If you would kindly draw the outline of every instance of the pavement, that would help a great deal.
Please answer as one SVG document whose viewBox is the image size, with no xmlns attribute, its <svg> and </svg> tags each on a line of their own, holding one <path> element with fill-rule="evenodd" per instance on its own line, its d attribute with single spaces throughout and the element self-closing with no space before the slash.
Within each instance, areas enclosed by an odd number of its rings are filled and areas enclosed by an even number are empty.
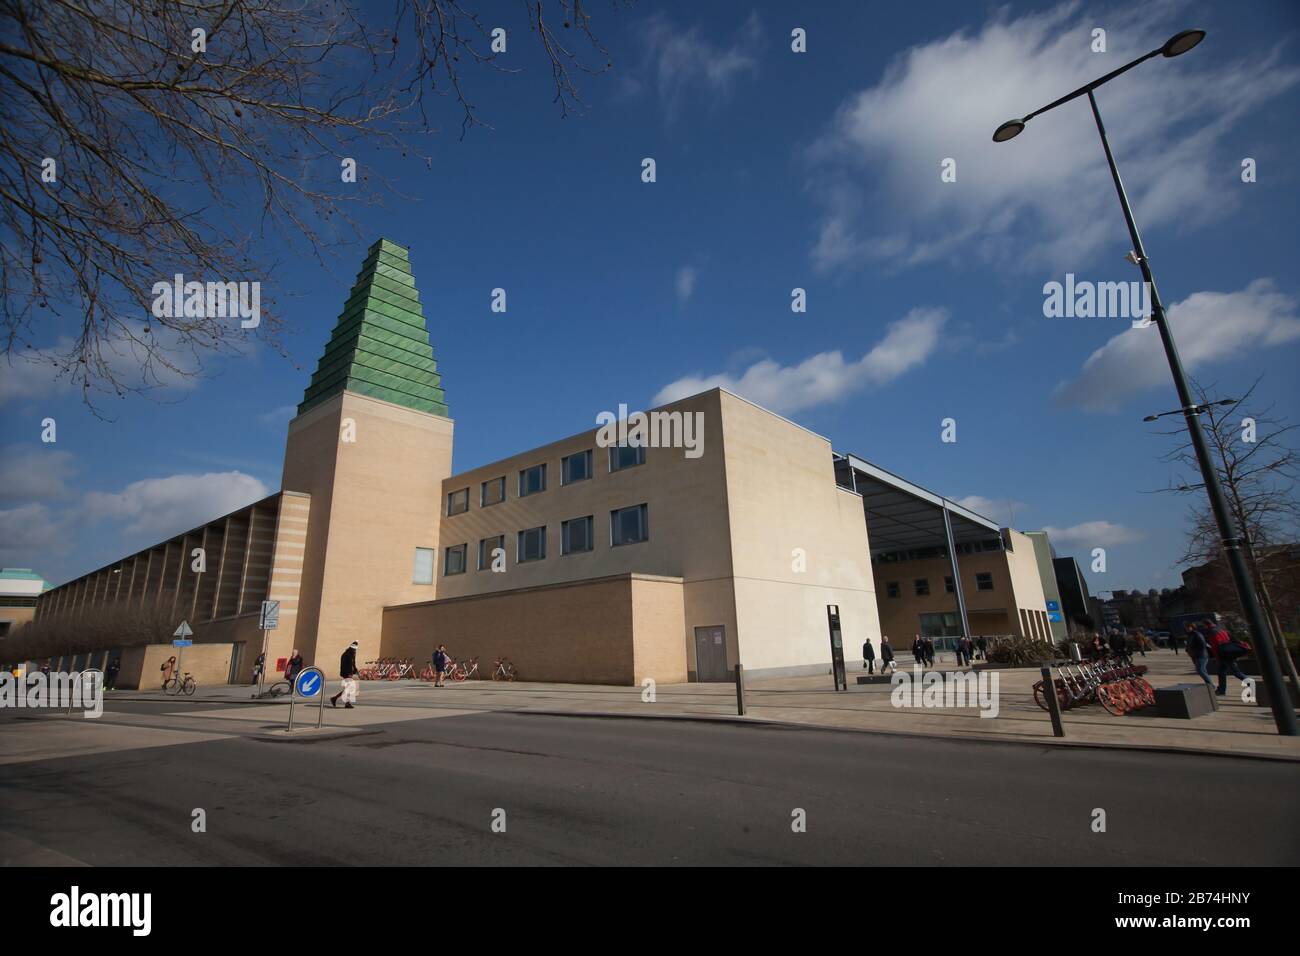
<svg viewBox="0 0 1300 956">
<path fill-rule="evenodd" d="M 996 716 L 982 716 L 978 707 L 894 707 L 889 684 L 856 685 L 861 669 L 849 671 L 849 690 L 836 693 L 829 675 L 746 680 L 746 716 L 737 716 L 734 684 L 666 684 L 654 686 L 652 701 L 646 688 L 576 684 L 470 681 L 437 688 L 423 681 L 361 682 L 358 707 L 351 711 L 326 707 L 325 724 L 330 727 L 352 727 L 401 719 L 407 708 L 433 708 L 438 712 L 541 712 L 562 715 L 645 717 L 778 723 L 841 730 L 1074 746 L 1167 750 L 1205 754 L 1300 760 L 1300 739 L 1279 737 L 1270 710 L 1241 700 L 1241 683 L 1230 677 L 1229 690 L 1216 712 L 1189 720 L 1156 717 L 1152 708 L 1115 717 L 1096 704 L 1072 709 L 1063 715 L 1065 738 L 1054 738 L 1049 716 L 1033 701 L 1032 686 L 1039 678 L 1038 668 L 999 669 Z M 250 702 L 248 687 L 201 688 L 194 698 L 165 698 L 157 692 L 109 692 L 109 708 L 130 702 L 171 701 L 175 714 L 215 703 L 243 705 L 222 719 L 251 719 L 266 714 L 264 732 L 273 733 L 287 725 L 287 699 Z M 1148 666 L 1147 679 L 1157 687 L 1198 681 L 1186 655 L 1157 650 L 1135 660 Z M 297 704 L 295 722 L 302 727 L 315 722 L 317 709 Z M 906 656 L 899 661 L 900 670 L 911 672 L 911 661 Z M 952 660 L 939 662 L 941 672 L 955 670 Z M 0 764 L 9 758 L 0 739 Z"/>
<path fill-rule="evenodd" d="M 466 712 L 413 705 L 364 705 L 336 717 L 355 732 L 291 745 L 269 742 L 263 730 L 279 723 L 278 706 L 234 714 L 218 701 L 177 710 L 174 701 L 115 704 L 98 720 L 33 717 L 0 721 L 0 742 L 9 753 L 14 738 L 32 738 L 46 753 L 0 772 L 0 865 L 118 866 L 265 865 L 873 865 L 1267 866 L 1300 864 L 1300 827 L 1292 799 L 1300 771 L 1288 762 L 843 732 L 783 724 Z M 99 747 L 52 754 L 77 738 L 101 740 Z"/>
</svg>

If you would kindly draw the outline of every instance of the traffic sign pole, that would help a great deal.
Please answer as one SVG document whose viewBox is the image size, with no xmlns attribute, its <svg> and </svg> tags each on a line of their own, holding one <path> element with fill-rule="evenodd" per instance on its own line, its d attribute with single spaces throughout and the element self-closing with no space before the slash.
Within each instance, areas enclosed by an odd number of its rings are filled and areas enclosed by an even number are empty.
<svg viewBox="0 0 1300 956">
<path fill-rule="evenodd" d="M 300 695 L 309 700 L 314 697 L 318 700 L 318 717 L 317 730 L 323 726 L 325 676 L 323 671 L 314 665 L 305 668 L 295 676 L 291 691 L 288 730 L 292 733 L 293 727 L 295 697 Z"/>
</svg>

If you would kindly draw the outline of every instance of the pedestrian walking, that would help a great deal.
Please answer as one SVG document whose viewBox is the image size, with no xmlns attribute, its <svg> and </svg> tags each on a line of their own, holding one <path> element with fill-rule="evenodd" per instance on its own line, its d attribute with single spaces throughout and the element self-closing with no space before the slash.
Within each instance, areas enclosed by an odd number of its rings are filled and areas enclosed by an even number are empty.
<svg viewBox="0 0 1300 956">
<path fill-rule="evenodd" d="M 1188 624 L 1186 628 L 1186 652 L 1192 659 L 1195 668 L 1198 674 L 1209 687 L 1213 688 L 1214 683 L 1208 672 L 1208 661 L 1209 657 L 1208 644 L 1203 634 L 1193 624 Z"/>
<path fill-rule="evenodd" d="M 255 661 L 253 671 L 253 679 L 252 683 L 256 685 L 258 684 L 264 669 L 265 659 L 265 654 L 259 654 Z"/>
<path fill-rule="evenodd" d="M 979 652 L 979 658 L 984 661 L 987 661 L 987 640 L 984 635 L 980 635 L 977 640 L 977 645 Z"/>
<path fill-rule="evenodd" d="M 336 708 L 341 698 L 346 709 L 352 709 L 357 698 L 358 682 L 357 676 L 359 672 L 356 663 L 356 659 L 359 642 L 353 641 L 341 656 L 340 665 L 340 675 L 343 682 L 343 686 L 339 693 L 331 697 L 331 705 Z"/>
<path fill-rule="evenodd" d="M 935 666 L 936 654 L 936 650 L 934 641 L 928 637 L 924 639 L 927 664 L 931 667 Z"/>
<path fill-rule="evenodd" d="M 1218 696 L 1226 696 L 1228 671 L 1244 683 L 1251 679 L 1241 669 L 1238 663 L 1239 659 L 1249 654 L 1253 649 L 1247 640 L 1234 640 L 1224 628 L 1219 627 L 1209 639 L 1210 653 L 1218 660 L 1218 684 L 1216 692 Z M 1207 621 L 1207 625 L 1213 626 L 1213 622 Z"/>
<path fill-rule="evenodd" d="M 285 672 L 285 679 L 292 685 L 296 677 L 303 669 L 304 665 L 304 661 L 298 649 L 295 648 L 287 662 Z"/>
<path fill-rule="evenodd" d="M 925 646 L 923 641 L 919 634 L 915 634 L 912 650 L 915 662 L 924 667 L 926 663 L 926 655 Z"/>
<path fill-rule="evenodd" d="M 164 686 L 173 678 L 177 665 L 177 661 L 175 656 L 171 656 L 164 663 L 160 669 L 162 676 L 162 685 Z"/>
<path fill-rule="evenodd" d="M 110 659 L 105 674 L 105 681 L 104 686 L 106 690 L 115 690 L 116 678 L 120 669 L 120 658 L 115 657 Z"/>
<path fill-rule="evenodd" d="M 964 666 L 965 660 L 965 638 L 958 638 L 955 643 L 955 651 L 956 663 L 958 667 Z"/>
<path fill-rule="evenodd" d="M 874 663 L 876 655 L 875 650 L 872 645 L 870 638 L 867 638 L 863 645 L 862 652 L 864 664 L 864 668 L 868 674 L 874 674 Z M 882 673 L 883 671 L 883 661 L 882 663 Z"/>
<path fill-rule="evenodd" d="M 449 660 L 449 656 L 446 651 L 445 645 L 439 645 L 433 655 L 432 661 L 435 671 L 435 687 L 445 687 L 444 680 Z"/>
<path fill-rule="evenodd" d="M 882 642 L 880 651 L 881 665 L 881 674 L 885 673 L 887 667 L 891 674 L 895 671 L 896 667 L 894 660 L 894 652 L 889 640 L 888 636 L 882 636 Z"/>
</svg>

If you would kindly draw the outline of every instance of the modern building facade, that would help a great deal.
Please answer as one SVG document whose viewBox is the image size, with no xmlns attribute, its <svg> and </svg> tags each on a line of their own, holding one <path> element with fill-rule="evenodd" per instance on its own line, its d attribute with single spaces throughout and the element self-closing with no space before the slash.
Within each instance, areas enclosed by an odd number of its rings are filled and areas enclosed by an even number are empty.
<svg viewBox="0 0 1300 956">
<path fill-rule="evenodd" d="M 343 649 L 357 640 L 362 662 L 384 656 L 426 660 L 439 643 L 459 659 L 478 657 L 485 675 L 496 657 L 510 658 L 524 679 L 627 684 L 730 680 L 738 663 L 760 675 L 824 673 L 833 658 L 827 608 L 836 608 L 849 660 L 865 638 L 879 644 L 883 622 L 898 635 L 1023 634 L 1049 640 L 1045 598 L 1033 541 L 852 455 L 836 454 L 827 439 L 723 389 L 712 389 L 643 414 L 601 416 L 606 425 L 468 471 L 452 472 L 453 427 L 406 249 L 383 239 L 371 247 L 288 430 L 280 493 L 54 589 L 41 598 L 40 617 L 76 622 L 80 616 L 149 607 L 191 624 L 197 644 L 229 644 L 231 679 L 247 679 L 265 640 L 269 670 L 296 649 L 333 676 Z M 278 627 L 262 633 L 258 613 L 268 599 L 279 604 Z"/>
<path fill-rule="evenodd" d="M 0 572 L 0 640 L 19 629 L 18 628 L 34 619 L 39 598 L 49 588 L 49 584 L 38 574 L 27 568 L 3 568 Z"/>
<path fill-rule="evenodd" d="M 1063 605 L 1053 566 L 1055 552 L 1046 531 L 1031 531 L 1025 533 L 1033 545 L 1038 572 L 1044 595 L 1049 628 L 1053 642 L 1058 643 L 1067 639 L 1068 631 Z"/>
</svg>

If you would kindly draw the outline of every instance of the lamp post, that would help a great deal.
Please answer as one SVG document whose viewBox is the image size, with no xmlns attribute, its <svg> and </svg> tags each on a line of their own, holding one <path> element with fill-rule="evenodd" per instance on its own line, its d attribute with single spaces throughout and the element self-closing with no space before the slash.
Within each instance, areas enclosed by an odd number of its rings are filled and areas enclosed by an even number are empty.
<svg viewBox="0 0 1300 956">
<path fill-rule="evenodd" d="M 1234 526 L 1220 482 L 1203 433 L 1200 417 L 1204 407 L 1193 402 L 1183 369 L 1138 230 L 1105 131 L 1094 94 L 1095 89 L 1157 55 L 1169 58 L 1181 55 L 1198 45 L 1205 36 L 1202 30 L 1187 30 L 1174 35 L 1163 45 L 1018 120 L 1010 120 L 999 126 L 992 136 L 994 142 L 1005 142 L 1020 134 L 1031 119 L 1083 95 L 1087 96 L 1133 245 L 1133 255 L 1150 290 L 1153 321 L 1158 329 L 1197 459 L 1241 606 L 1244 611 L 1255 642 L 1255 649 L 1279 734 L 1297 736 L 1296 718 L 1272 645 L 1268 630 L 1241 552 L 1242 538 Z"/>
</svg>

